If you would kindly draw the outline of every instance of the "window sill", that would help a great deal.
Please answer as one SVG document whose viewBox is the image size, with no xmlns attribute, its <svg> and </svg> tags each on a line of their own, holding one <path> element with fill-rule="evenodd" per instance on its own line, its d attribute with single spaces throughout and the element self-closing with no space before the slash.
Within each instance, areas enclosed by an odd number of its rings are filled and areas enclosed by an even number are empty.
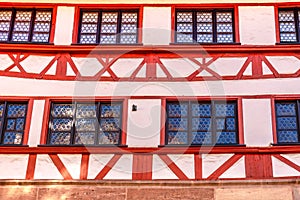
<svg viewBox="0 0 300 200">
<path fill-rule="evenodd" d="M 91 44 L 75 43 L 70 44 L 73 46 L 143 46 L 143 43 L 126 44 L 119 43 L 109 44 L 105 44 L 95 43 Z"/>
<path fill-rule="evenodd" d="M 279 43 L 274 43 L 277 45 L 300 45 L 300 42 L 281 42 Z"/>
<path fill-rule="evenodd" d="M 54 43 L 44 42 L 0 42 L 0 44 L 18 44 L 27 45 L 25 44 L 32 45 L 54 45 Z"/>
<path fill-rule="evenodd" d="M 232 45 L 241 45 L 241 43 L 234 43 L 236 42 L 230 43 L 199 43 L 193 42 L 194 43 L 185 42 L 187 43 L 182 42 L 184 43 L 178 43 L 175 42 L 171 43 L 168 44 L 172 45 L 204 45 L 202 46 L 210 45 L 214 45 L 214 46 L 218 45 L 222 46 L 225 45 L 223 46 Z"/>
<path fill-rule="evenodd" d="M 275 144 L 276 143 L 271 143 L 272 146 L 300 146 L 300 145 L 299 141 L 298 143 L 277 143 Z"/>
<path fill-rule="evenodd" d="M 0 147 L 29 147 L 29 145 L 25 145 L 15 144 L 0 144 Z"/>
<path fill-rule="evenodd" d="M 40 144 L 42 145 L 38 145 L 38 147 L 129 147 L 126 145 L 119 145 L 115 144 L 117 145 L 110 144 L 94 145 L 56 145 L 44 144 Z"/>
</svg>

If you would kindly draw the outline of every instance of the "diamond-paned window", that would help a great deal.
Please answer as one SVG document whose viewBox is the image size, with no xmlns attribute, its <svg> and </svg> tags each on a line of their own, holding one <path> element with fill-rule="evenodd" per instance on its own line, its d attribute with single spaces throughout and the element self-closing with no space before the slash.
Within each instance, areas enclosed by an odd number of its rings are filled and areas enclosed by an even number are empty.
<svg viewBox="0 0 300 200">
<path fill-rule="evenodd" d="M 79 34 L 78 42 L 82 44 L 136 44 L 138 41 L 138 10 L 114 10 L 110 11 L 104 10 L 82 10 L 81 13 L 80 23 Z"/>
<path fill-rule="evenodd" d="M 175 42 L 178 43 L 234 43 L 234 29 L 233 10 L 193 10 L 189 11 L 185 10 L 176 10 L 176 24 L 175 28 L 176 32 L 175 37 Z"/>
<path fill-rule="evenodd" d="M 298 115 L 300 102 L 298 101 L 284 101 L 282 102 L 280 101 L 275 103 L 276 119 L 277 140 L 277 142 L 281 144 L 288 143 L 299 143 L 299 117 Z"/>
<path fill-rule="evenodd" d="M 295 43 L 299 42 L 300 38 L 299 37 L 299 30 L 300 24 L 299 19 L 300 15 L 300 11 L 298 8 L 294 8 L 292 9 L 279 9 L 278 14 L 279 30 L 280 38 L 280 42 L 283 43 Z"/>
<path fill-rule="evenodd" d="M 237 124 L 237 106 L 235 102 L 223 102 L 219 101 L 205 102 L 194 102 L 185 101 L 181 102 L 168 102 L 167 105 L 166 137 L 166 143 L 170 145 L 175 145 L 179 144 L 186 145 L 227 145 L 238 144 Z"/>
<path fill-rule="evenodd" d="M 0 138 L 1 144 L 8 145 L 21 145 L 23 142 L 24 131 L 25 127 L 27 108 L 27 103 L 22 103 L 4 102 L 0 102 L 0 132 L 1 130 Z"/>
<path fill-rule="evenodd" d="M 101 102 L 93 103 L 53 103 L 51 108 L 48 139 L 47 144 L 54 145 L 116 145 L 120 143 L 121 126 L 122 118 L 122 104 L 117 102 L 105 103 Z"/>
<path fill-rule="evenodd" d="M 0 9 L 0 42 L 15 42 L 22 43 L 26 42 L 41 43 L 48 43 L 49 41 L 51 28 L 52 18 L 52 10 L 46 9 L 28 9 L 24 10 L 20 9 Z"/>
</svg>

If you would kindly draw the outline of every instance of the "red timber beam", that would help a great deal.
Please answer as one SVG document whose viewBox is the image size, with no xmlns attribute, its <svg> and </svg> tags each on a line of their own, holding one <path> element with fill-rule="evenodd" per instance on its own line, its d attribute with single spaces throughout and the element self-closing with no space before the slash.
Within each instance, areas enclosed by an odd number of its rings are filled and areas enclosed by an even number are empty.
<svg viewBox="0 0 300 200">
<path fill-rule="evenodd" d="M 291 78 L 300 76 L 300 68 L 298 71 L 289 73 L 279 73 L 269 60 L 268 56 L 291 56 L 300 60 L 300 45 L 261 46 L 233 45 L 200 46 L 182 45 L 152 46 L 122 46 L 118 45 L 112 46 L 94 46 L 80 45 L 68 46 L 42 45 L 24 45 L 0 44 L 0 55 L 6 56 L 13 64 L 6 66 L 1 66 L 0 76 L 5 76 L 53 80 L 108 81 L 190 81 L 223 80 L 255 79 L 268 78 Z M 228 75 L 222 75 L 212 66 L 221 59 L 219 58 L 243 58 L 246 60 L 239 66 L 234 67 L 240 67 L 236 74 Z M 81 75 L 79 67 L 74 60 L 81 58 L 94 58 L 102 68 L 98 69 L 94 75 Z M 45 63 L 45 68 L 38 71 L 26 71 L 26 68 L 22 65 L 31 56 L 49 56 L 54 57 Z M 184 75 L 172 74 L 176 66 L 167 66 L 163 59 L 182 59 L 195 69 Z M 118 75 L 117 71 L 114 66 L 120 59 L 138 59 L 142 60 L 135 66 L 128 66 L 133 69 L 126 76 Z M 251 67 L 251 74 L 244 74 L 246 70 Z M 137 76 L 142 69 L 145 76 Z M 264 74 L 264 69 L 268 69 L 268 73 Z"/>
</svg>

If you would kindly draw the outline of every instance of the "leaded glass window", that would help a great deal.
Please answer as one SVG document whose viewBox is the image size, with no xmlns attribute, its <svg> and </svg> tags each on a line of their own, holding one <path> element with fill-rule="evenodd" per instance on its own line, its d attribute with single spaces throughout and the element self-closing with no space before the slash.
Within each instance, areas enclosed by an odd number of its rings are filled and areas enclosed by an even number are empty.
<svg viewBox="0 0 300 200">
<path fill-rule="evenodd" d="M 105 44 L 136 44 L 138 41 L 138 10 L 118 10 L 114 11 L 98 10 L 82 10 L 81 15 L 79 33 L 79 37 L 78 42 L 82 44 L 98 44 L 96 43 Z"/>
<path fill-rule="evenodd" d="M 175 42 L 178 43 L 234 43 L 234 29 L 233 10 L 193 10 L 189 11 L 185 10 L 176 10 L 176 34 Z"/>
<path fill-rule="evenodd" d="M 300 17 L 299 9 L 280 9 L 278 13 L 279 26 L 280 38 L 280 42 L 283 43 L 292 43 L 299 42 L 299 25 L 300 27 L 299 20 L 299 15 Z"/>
<path fill-rule="evenodd" d="M 116 145 L 120 143 L 122 106 L 121 103 L 115 102 L 107 103 L 99 102 L 97 103 L 53 103 L 51 108 L 49 128 L 48 141 L 47 143 L 53 145 L 104 145 L 111 144 Z"/>
<path fill-rule="evenodd" d="M 277 138 L 277 142 L 280 143 L 298 143 L 299 141 L 299 132 L 298 134 L 299 128 L 299 118 L 297 112 L 298 114 L 299 105 L 299 101 L 289 101 L 285 102 L 276 102 L 276 120 Z"/>
<path fill-rule="evenodd" d="M 19 103 L 5 102 L 1 102 L 0 105 L 0 126 L 1 132 L 0 136 L 1 144 L 8 145 L 21 145 L 23 142 L 23 140 L 25 125 L 27 109 L 27 103 Z"/>
<path fill-rule="evenodd" d="M 52 10 L 38 9 L 29 9 L 24 10 L 14 9 L 0 9 L 0 42 L 16 42 L 21 43 L 19 42 L 47 43 L 49 42 L 51 26 L 52 16 Z"/>
<path fill-rule="evenodd" d="M 184 101 L 182 102 L 167 102 L 167 109 L 166 137 L 167 144 L 198 145 L 223 145 L 238 144 L 237 123 L 237 108 L 235 102 L 223 102 L 219 101 L 205 102 L 190 102 Z"/>
</svg>

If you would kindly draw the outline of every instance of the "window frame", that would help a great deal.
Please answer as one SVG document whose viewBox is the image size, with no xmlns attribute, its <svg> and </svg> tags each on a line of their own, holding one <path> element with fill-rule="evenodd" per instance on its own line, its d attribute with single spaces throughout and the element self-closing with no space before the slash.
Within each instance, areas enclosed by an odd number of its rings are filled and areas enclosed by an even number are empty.
<svg viewBox="0 0 300 200">
<path fill-rule="evenodd" d="M 87 146 L 94 147 L 117 146 L 127 146 L 124 144 L 126 141 L 126 133 L 124 129 L 125 128 L 124 117 L 125 110 L 126 106 L 125 103 L 128 102 L 121 99 L 111 100 L 104 99 L 106 100 L 97 100 L 93 101 L 81 99 L 75 101 L 64 99 L 62 100 L 52 100 L 54 101 L 47 100 L 45 107 L 45 111 L 43 119 L 43 133 L 41 139 L 41 146 L 45 146 L 66 147 Z M 70 131 L 71 135 L 70 144 L 50 144 L 51 126 L 51 121 L 53 118 L 51 114 L 52 110 L 54 104 L 74 104 L 74 115 L 72 118 L 72 126 Z M 95 137 L 94 144 L 74 144 L 74 140 L 76 131 L 75 126 L 76 126 L 75 122 L 76 116 L 76 104 L 96 104 L 96 119 L 99 123 L 96 124 Z M 119 138 L 118 143 L 114 144 L 97 144 L 99 132 L 100 132 L 99 127 L 101 118 L 100 116 L 101 108 L 101 104 L 117 104 L 121 106 L 120 111 L 120 116 L 118 117 L 120 121 L 119 131 Z"/>
<path fill-rule="evenodd" d="M 13 44 L 44 44 L 42 45 L 48 44 L 52 44 L 54 39 L 54 35 L 56 19 L 57 7 L 55 6 L 43 7 L 45 6 L 31 7 L 26 6 L 20 7 L 7 7 L 3 6 L 5 7 L 0 7 L 0 11 L 12 11 L 12 16 L 10 22 L 10 27 L 8 33 L 8 40 L 4 41 L 0 41 L 0 44 L 6 43 Z M 48 41 L 46 42 L 39 41 L 35 42 L 32 42 L 32 38 L 34 31 L 34 24 L 37 10 L 38 11 L 47 11 L 51 12 L 51 18 L 49 26 L 49 32 L 46 32 L 49 34 Z M 30 38 L 26 41 L 12 41 L 13 32 L 16 16 L 16 12 L 19 12 L 17 11 L 22 11 L 26 12 L 27 11 L 31 11 L 32 13 L 29 30 L 28 33 L 29 33 L 28 38 Z"/>
<path fill-rule="evenodd" d="M 238 99 L 217 99 L 209 100 L 189 99 L 177 100 L 169 99 L 171 100 L 166 100 L 164 104 L 163 102 L 163 107 L 165 107 L 165 113 L 164 111 L 165 120 L 163 125 L 164 127 L 164 138 L 161 138 L 165 141 L 159 146 L 246 146 L 242 144 L 243 142 L 243 135 L 242 131 L 243 127 L 241 123 L 242 123 L 241 108 L 240 109 L 241 103 L 242 102 Z M 213 113 L 215 109 L 214 106 L 217 103 L 230 103 L 235 105 L 235 116 L 233 117 L 229 117 L 230 118 L 234 118 L 235 120 L 235 127 L 236 143 L 227 143 L 229 144 L 216 143 L 216 134 L 218 131 L 216 125 L 216 118 L 219 118 L 214 114 L 212 114 L 210 118 L 211 118 L 212 129 L 212 143 L 210 144 L 192 144 L 192 119 L 193 117 L 191 111 L 192 113 L 192 106 L 190 106 L 194 103 L 203 104 L 210 104 L 211 106 L 211 112 Z M 188 122 L 187 129 L 187 134 L 188 140 L 187 144 L 168 144 L 168 118 L 169 120 L 168 111 L 168 104 L 171 103 L 187 103 L 188 105 L 188 113 L 186 118 L 188 119 L 187 124 Z M 225 121 L 228 117 L 226 116 L 224 117 Z"/>
<path fill-rule="evenodd" d="M 77 32 L 73 32 L 73 43 L 77 45 L 137 45 L 141 43 L 141 32 L 140 28 L 143 21 L 139 18 L 143 16 L 140 11 L 143 10 L 139 7 L 125 8 L 114 8 L 110 7 L 98 8 L 90 8 L 82 7 L 77 9 L 77 16 L 78 14 L 77 20 L 75 17 L 75 28 L 77 25 Z M 116 43 L 100 43 L 101 32 L 102 16 L 102 12 L 118 12 L 117 23 Z M 96 43 L 82 43 L 80 42 L 81 36 L 82 20 L 83 12 L 98 12 L 97 30 L 96 37 Z M 120 43 L 121 27 L 122 23 L 121 18 L 122 12 L 136 12 L 137 14 L 136 35 L 136 42 L 134 43 Z"/>
<path fill-rule="evenodd" d="M 0 102 L 1 104 L 4 103 L 3 116 L 1 120 L 0 133 L 0 146 L 24 146 L 24 144 L 26 144 L 28 140 L 28 135 L 31 118 L 32 107 L 33 103 L 32 101 L 23 100 L 19 100 L 15 101 L 2 99 Z M 4 144 L 4 133 L 6 129 L 8 119 L 11 119 L 7 117 L 8 104 L 9 105 L 11 104 L 22 104 L 26 106 L 25 111 L 24 120 L 22 140 L 21 140 L 20 144 Z"/>
<path fill-rule="evenodd" d="M 172 24 L 174 25 L 173 30 L 174 30 L 174 34 L 172 37 L 173 44 L 179 44 L 177 45 L 184 44 L 182 45 L 191 44 L 195 44 L 214 45 L 225 45 L 240 44 L 239 41 L 238 32 L 237 34 L 238 27 L 238 23 L 236 18 L 237 16 L 237 9 L 232 7 L 207 8 L 186 8 L 176 7 L 174 10 L 174 21 Z M 216 13 L 219 12 L 231 12 L 232 14 L 232 35 L 233 41 L 231 42 L 217 42 L 217 32 Z M 213 42 L 197 42 L 197 18 L 196 16 L 197 12 L 211 12 L 213 21 L 212 24 L 212 32 Z M 181 32 L 177 32 L 177 13 L 179 12 L 192 12 L 192 16 L 193 32 L 192 31 L 193 38 L 193 42 L 178 42 L 177 39 L 177 34 Z"/>
</svg>

